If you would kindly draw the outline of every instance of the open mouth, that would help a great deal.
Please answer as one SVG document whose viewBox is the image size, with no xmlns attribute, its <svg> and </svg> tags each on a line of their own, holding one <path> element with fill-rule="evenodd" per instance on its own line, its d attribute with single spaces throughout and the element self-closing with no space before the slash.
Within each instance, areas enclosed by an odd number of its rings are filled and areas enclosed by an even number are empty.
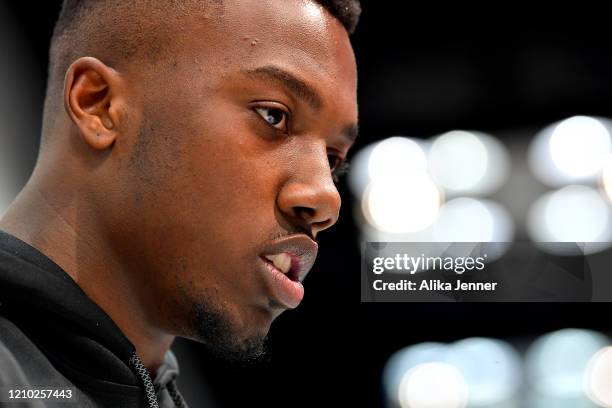
<svg viewBox="0 0 612 408">
<path fill-rule="evenodd" d="M 283 253 L 271 255 L 266 255 L 262 256 L 263 260 L 292 281 L 297 282 L 299 281 L 298 261 L 294 260 L 290 253 Z"/>
<path fill-rule="evenodd" d="M 262 261 L 263 277 L 269 290 L 269 295 L 281 304 L 289 308 L 294 308 L 298 306 L 304 295 L 304 289 L 302 282 L 314 264 L 318 248 L 316 243 L 309 237 L 303 234 L 284 236 L 268 243 L 259 256 Z"/>
</svg>

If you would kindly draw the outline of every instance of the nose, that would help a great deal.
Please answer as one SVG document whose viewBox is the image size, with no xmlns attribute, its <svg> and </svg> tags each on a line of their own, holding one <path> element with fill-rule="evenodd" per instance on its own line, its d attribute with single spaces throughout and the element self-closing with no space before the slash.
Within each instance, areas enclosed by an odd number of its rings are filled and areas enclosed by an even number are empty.
<svg viewBox="0 0 612 408">
<path fill-rule="evenodd" d="M 326 153 L 321 160 L 317 159 L 316 169 L 311 165 L 302 162 L 302 170 L 293 175 L 281 189 L 277 197 L 278 207 L 289 221 L 311 231 L 314 237 L 319 232 L 332 226 L 337 222 L 341 203 L 340 195 L 332 179 Z"/>
</svg>

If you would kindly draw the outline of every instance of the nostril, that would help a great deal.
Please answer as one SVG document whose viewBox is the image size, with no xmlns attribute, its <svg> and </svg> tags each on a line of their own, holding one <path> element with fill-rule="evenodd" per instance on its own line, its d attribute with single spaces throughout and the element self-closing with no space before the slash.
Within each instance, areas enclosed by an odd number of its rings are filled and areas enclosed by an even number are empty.
<svg viewBox="0 0 612 408">
<path fill-rule="evenodd" d="M 307 207 L 303 207 L 297 206 L 298 207 L 294 207 L 294 209 L 296 216 L 299 216 L 303 218 L 308 221 L 315 217 L 316 212 L 315 209 Z"/>
<path fill-rule="evenodd" d="M 328 228 L 334 224 L 337 217 L 333 217 L 325 211 L 309 207 L 293 207 L 294 216 L 298 218 L 302 221 L 308 224 L 308 228 L 314 232 L 322 231 Z"/>
</svg>

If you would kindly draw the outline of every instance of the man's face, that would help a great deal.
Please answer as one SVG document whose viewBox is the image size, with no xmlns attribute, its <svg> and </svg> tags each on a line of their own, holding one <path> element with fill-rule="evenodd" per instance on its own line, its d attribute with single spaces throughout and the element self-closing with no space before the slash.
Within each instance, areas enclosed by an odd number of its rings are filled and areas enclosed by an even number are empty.
<svg viewBox="0 0 612 408">
<path fill-rule="evenodd" d="M 202 341 L 222 351 L 255 353 L 273 321 L 283 310 L 297 306 L 304 292 L 300 282 L 314 261 L 317 247 L 313 237 L 336 222 L 341 201 L 331 174 L 349 150 L 357 121 L 355 62 L 347 33 L 340 23 L 313 1 L 225 1 L 223 8 L 195 18 L 181 29 L 171 52 L 152 67 L 131 66 L 125 74 L 129 80 L 134 109 L 124 113 L 132 127 L 114 146 L 119 158 L 117 172 L 122 175 L 114 208 L 107 211 L 112 216 L 110 233 L 119 250 L 134 267 L 133 285 L 137 287 L 150 319 L 165 331 Z"/>
</svg>

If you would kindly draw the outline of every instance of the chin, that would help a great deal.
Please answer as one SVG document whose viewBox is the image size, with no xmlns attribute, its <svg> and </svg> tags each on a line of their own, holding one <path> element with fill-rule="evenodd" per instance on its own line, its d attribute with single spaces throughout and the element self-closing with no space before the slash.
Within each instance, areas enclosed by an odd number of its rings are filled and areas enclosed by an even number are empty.
<svg viewBox="0 0 612 408">
<path fill-rule="evenodd" d="M 239 332 L 241 338 L 254 338 L 267 336 L 273 322 L 282 312 L 282 310 L 278 310 L 265 308 L 256 308 L 246 316 L 237 321 L 234 327 L 242 327 L 236 331 Z"/>
<path fill-rule="evenodd" d="M 215 302 L 209 297 L 200 297 L 197 302 L 191 302 L 182 309 L 181 323 L 177 335 L 199 342 L 204 344 L 210 352 L 224 359 L 234 361 L 253 361 L 266 354 L 267 335 L 274 319 L 279 313 L 273 309 L 260 307 L 246 306 L 223 307 L 221 302 Z"/>
</svg>

